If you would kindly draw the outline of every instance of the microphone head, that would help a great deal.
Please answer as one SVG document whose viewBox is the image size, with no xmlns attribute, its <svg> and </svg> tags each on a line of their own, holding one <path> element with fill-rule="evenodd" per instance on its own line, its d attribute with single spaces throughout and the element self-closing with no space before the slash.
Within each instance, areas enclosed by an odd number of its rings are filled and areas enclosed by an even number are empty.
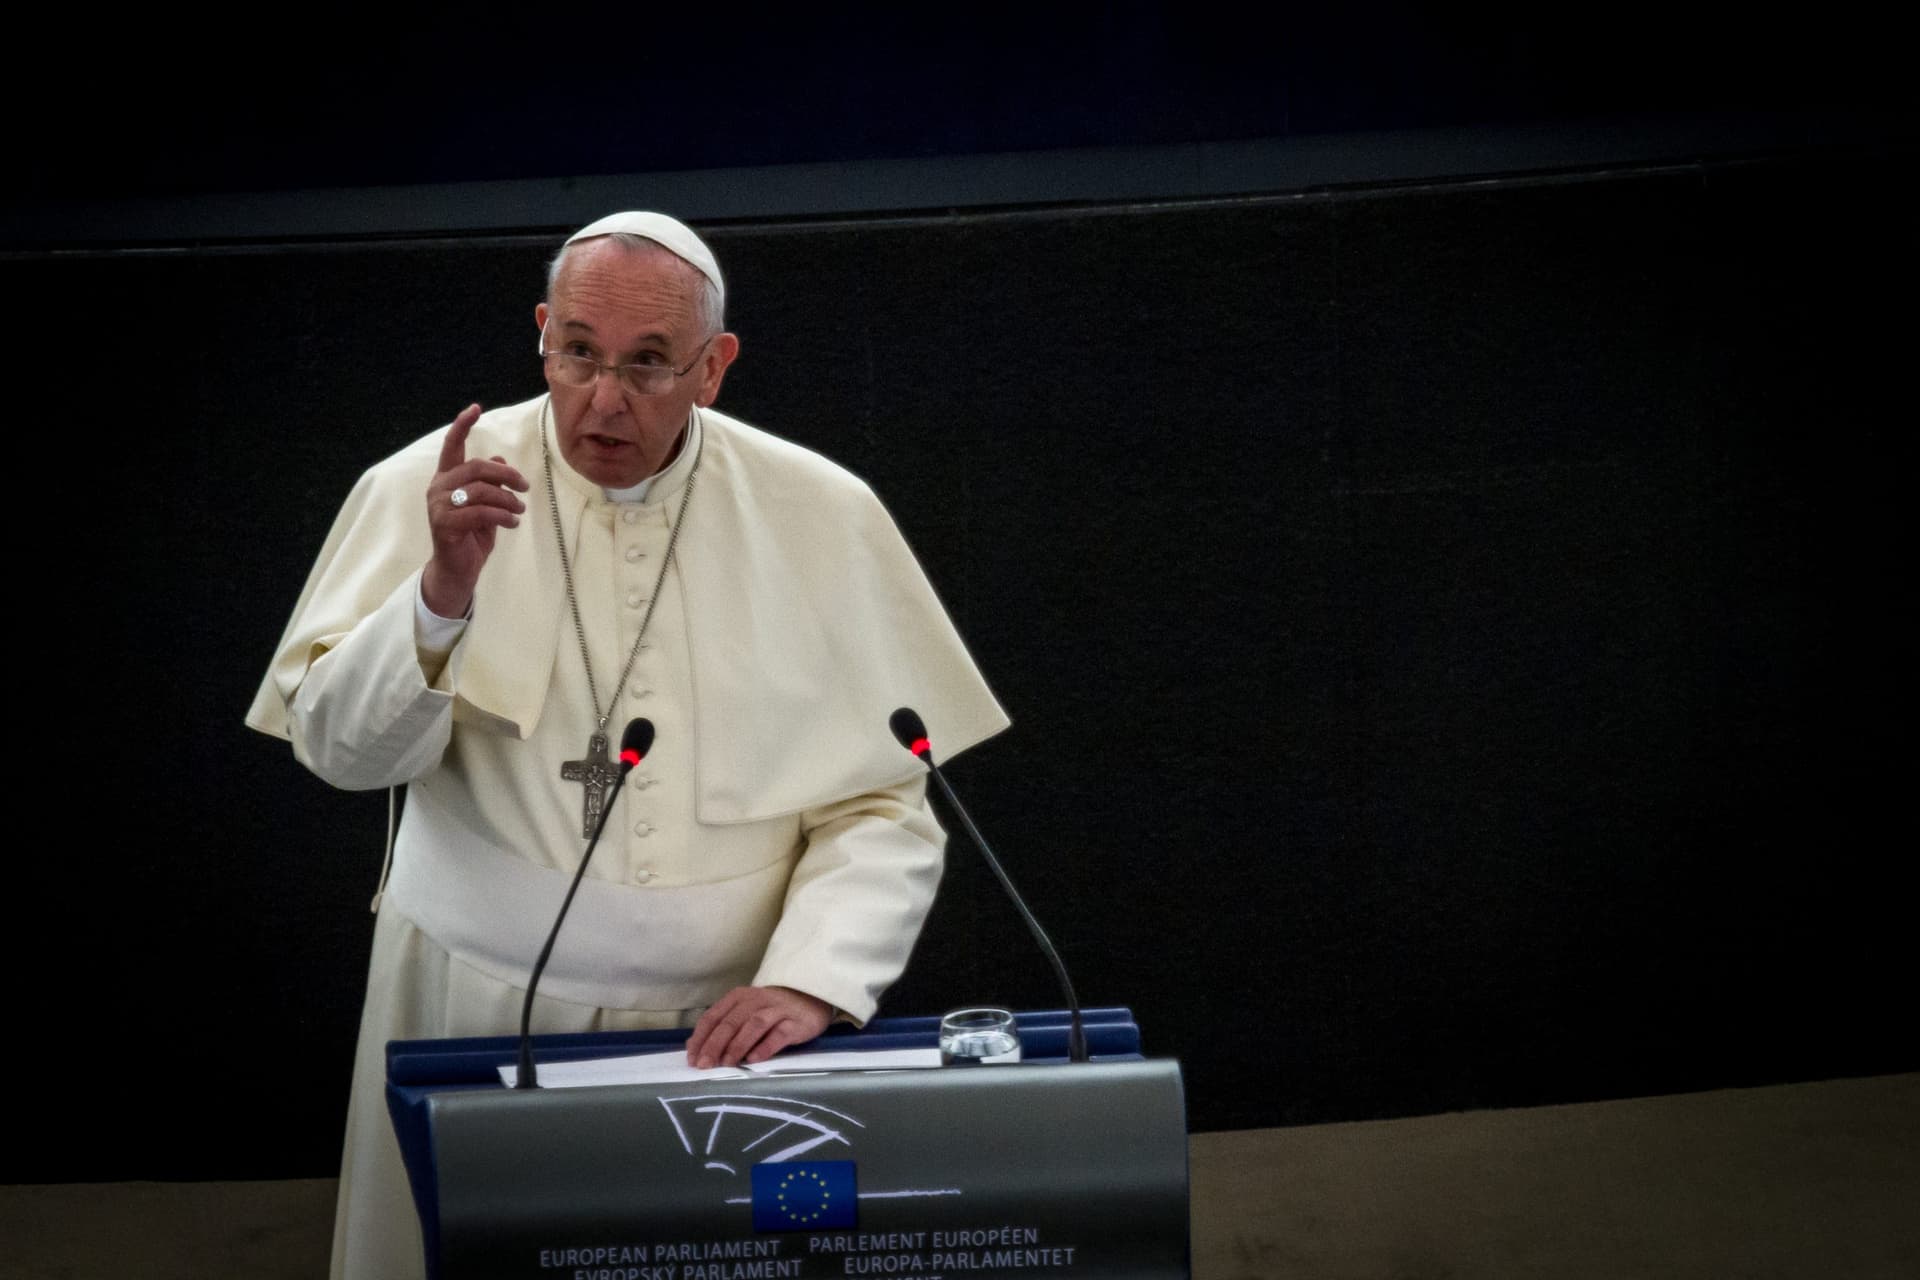
<svg viewBox="0 0 1920 1280">
<path fill-rule="evenodd" d="M 917 757 L 931 764 L 931 751 L 930 742 L 924 723 L 918 713 L 909 707 L 900 707 L 889 718 L 890 729 L 898 742 Z"/>
<path fill-rule="evenodd" d="M 623 769 L 630 769 L 636 766 L 646 755 L 654 738 L 655 730 L 651 720 L 644 718 L 637 718 L 630 721 L 623 732 L 619 757 Z"/>
</svg>

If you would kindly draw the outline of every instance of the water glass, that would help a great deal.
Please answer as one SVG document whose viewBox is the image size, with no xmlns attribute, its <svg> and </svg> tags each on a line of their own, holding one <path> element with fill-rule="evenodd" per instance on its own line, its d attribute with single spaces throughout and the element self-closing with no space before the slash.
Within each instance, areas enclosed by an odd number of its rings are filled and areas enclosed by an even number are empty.
<svg viewBox="0 0 1920 1280">
<path fill-rule="evenodd" d="M 1009 1010 L 995 1008 L 973 1008 L 950 1012 L 942 1018 L 938 1035 L 942 1065 L 988 1065 L 1021 1062 L 1021 1046 L 1014 1017 Z"/>
</svg>

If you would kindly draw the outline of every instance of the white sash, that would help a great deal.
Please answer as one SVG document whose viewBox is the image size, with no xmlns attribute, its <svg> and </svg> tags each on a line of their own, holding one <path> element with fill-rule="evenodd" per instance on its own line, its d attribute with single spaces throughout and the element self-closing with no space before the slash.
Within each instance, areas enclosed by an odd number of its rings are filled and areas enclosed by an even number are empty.
<svg viewBox="0 0 1920 1280">
<path fill-rule="evenodd" d="M 752 980 L 780 914 L 794 860 L 788 857 L 746 875 L 714 883 L 670 888 L 644 888 L 584 877 L 541 980 L 540 995 L 594 1007 L 652 1011 L 697 1008 Z M 571 873 L 536 866 L 489 841 L 436 805 L 423 788 L 410 790 L 383 908 L 397 910 L 454 957 L 503 983 L 523 990 L 571 880 Z"/>
</svg>

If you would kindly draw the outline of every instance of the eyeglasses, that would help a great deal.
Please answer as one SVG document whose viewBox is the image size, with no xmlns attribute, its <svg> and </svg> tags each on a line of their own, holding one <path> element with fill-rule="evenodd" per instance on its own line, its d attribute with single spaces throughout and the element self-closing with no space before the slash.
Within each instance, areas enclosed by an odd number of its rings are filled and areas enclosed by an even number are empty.
<svg viewBox="0 0 1920 1280">
<path fill-rule="evenodd" d="M 639 396 L 652 396 L 666 393 L 697 364 L 714 334 L 705 339 L 686 367 L 675 370 L 670 363 L 606 363 L 591 357 L 565 352 L 548 351 L 545 346 L 545 332 L 543 327 L 540 343 L 540 353 L 548 371 L 559 382 L 572 387 L 587 387 L 595 384 L 603 370 L 614 373 L 626 391 Z"/>
</svg>

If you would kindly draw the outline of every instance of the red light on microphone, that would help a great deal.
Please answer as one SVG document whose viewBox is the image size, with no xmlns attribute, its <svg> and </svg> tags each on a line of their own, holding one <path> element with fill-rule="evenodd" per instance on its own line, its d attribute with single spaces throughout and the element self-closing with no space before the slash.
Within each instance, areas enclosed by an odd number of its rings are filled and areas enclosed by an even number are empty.
<svg viewBox="0 0 1920 1280">
<path fill-rule="evenodd" d="M 910 707 L 900 707 L 889 717 L 889 727 L 896 741 L 929 767 L 933 767 L 930 738 L 926 726 L 916 712 Z"/>
<path fill-rule="evenodd" d="M 628 723 L 621 739 L 618 759 L 625 768 L 630 769 L 640 763 L 654 741 L 655 731 L 652 722 L 645 718 L 636 718 Z"/>
</svg>

